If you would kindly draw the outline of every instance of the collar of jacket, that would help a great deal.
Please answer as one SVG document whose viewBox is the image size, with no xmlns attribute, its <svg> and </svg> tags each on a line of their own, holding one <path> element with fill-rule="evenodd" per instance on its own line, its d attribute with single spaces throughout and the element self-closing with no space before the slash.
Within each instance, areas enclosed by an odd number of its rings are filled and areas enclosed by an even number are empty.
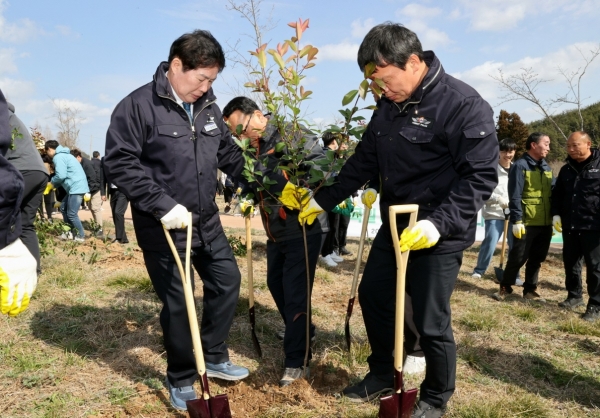
<svg viewBox="0 0 600 418">
<path fill-rule="evenodd" d="M 547 165 L 545 159 L 539 160 L 539 161 L 534 159 L 528 152 L 525 152 L 523 156 L 523 157 L 528 164 L 533 167 L 540 166 L 543 170 Z"/>
<path fill-rule="evenodd" d="M 173 103 L 177 104 L 176 100 L 172 92 L 172 88 L 168 79 L 166 76 L 169 66 L 168 62 L 161 62 L 158 67 L 153 78 L 156 94 L 160 97 L 170 99 Z M 195 115 L 199 111 L 200 107 L 203 102 L 211 102 L 216 100 L 212 87 L 194 103 L 193 102 Z"/>
<path fill-rule="evenodd" d="M 262 155 L 270 153 L 269 151 L 274 148 L 280 136 L 276 127 L 273 122 L 269 122 L 266 127 L 263 136 L 259 140 L 259 150 L 258 155 Z"/>
<path fill-rule="evenodd" d="M 432 89 L 441 79 L 445 73 L 445 72 L 439 60 L 433 51 L 424 51 L 424 61 L 429 68 L 424 78 L 419 86 L 414 91 L 409 99 L 401 103 L 395 103 L 384 97 L 380 100 L 394 103 L 395 107 L 402 113 L 408 106 L 420 103 L 425 95 L 429 93 Z"/>
</svg>

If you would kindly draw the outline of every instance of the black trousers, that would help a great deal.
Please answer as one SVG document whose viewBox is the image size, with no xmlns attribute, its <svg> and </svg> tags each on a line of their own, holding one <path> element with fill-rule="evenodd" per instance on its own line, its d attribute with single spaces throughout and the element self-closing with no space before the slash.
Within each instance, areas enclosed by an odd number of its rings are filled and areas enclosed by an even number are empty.
<svg viewBox="0 0 600 418">
<path fill-rule="evenodd" d="M 431 405 L 438 407 L 446 404 L 454 391 L 456 375 L 456 348 L 451 325 L 450 299 L 462 261 L 462 251 L 443 255 L 419 254 L 419 250 L 411 253 L 407 269 L 407 293 L 412 297 L 413 318 L 415 327 L 420 337 L 420 345 L 427 363 L 426 375 L 420 389 L 420 398 Z M 372 352 L 368 359 L 370 372 L 383 379 L 392 381 L 394 372 L 393 364 L 396 278 L 396 262 L 390 234 L 382 228 L 375 238 L 359 288 L 359 300 Z"/>
<path fill-rule="evenodd" d="M 191 262 L 201 278 L 203 286 L 203 304 L 201 326 L 201 339 L 205 362 L 220 363 L 229 361 L 228 348 L 225 342 L 227 338 L 232 324 L 239 295 L 241 276 L 231 248 L 223 232 L 209 244 L 192 249 Z M 143 251 L 146 267 L 155 290 L 163 305 L 160 316 L 160 320 L 167 357 L 167 376 L 174 387 L 191 386 L 198 376 L 193 351 L 193 347 L 186 308 L 182 281 L 174 258 L 171 252 Z M 183 265 L 185 262 L 185 254 L 183 250 L 180 254 Z"/>
<path fill-rule="evenodd" d="M 117 189 L 110 189 L 110 204 L 114 223 L 115 227 L 115 235 L 116 239 L 123 243 L 127 243 L 128 241 L 125 228 L 125 214 L 129 202 L 126 196 L 121 192 Z"/>
<path fill-rule="evenodd" d="M 307 291 L 306 263 L 303 238 L 299 238 L 275 242 L 267 240 L 267 284 L 285 324 L 284 347 L 286 368 L 297 368 L 303 366 L 306 347 Z M 311 292 L 314 278 L 317 261 L 322 242 L 326 234 L 314 234 L 307 237 L 308 258 Z M 314 334 L 314 327 L 311 322 L 311 338 Z M 313 354 L 309 352 L 308 360 Z"/>
<path fill-rule="evenodd" d="M 225 186 L 223 190 L 224 198 L 225 203 L 231 203 L 234 192 L 235 191 L 233 186 Z"/>
<path fill-rule="evenodd" d="M 512 287 L 515 283 L 520 268 L 525 264 L 525 281 L 523 287 L 523 294 L 537 290 L 538 279 L 541 263 L 546 259 L 550 245 L 552 234 L 552 225 L 547 226 L 526 226 L 526 232 L 521 239 L 514 237 L 513 241 L 513 245 L 509 253 L 501 285 L 502 286 L 512 290 Z"/>
<path fill-rule="evenodd" d="M 325 235 L 322 246 L 321 251 L 321 256 L 325 257 L 330 254 L 334 251 L 334 243 L 336 240 L 337 231 L 338 219 L 340 215 L 329 211 L 328 215 L 329 231 Z"/>
<path fill-rule="evenodd" d="M 350 216 L 338 214 L 336 221 L 336 227 L 335 225 L 336 233 L 334 237 L 334 241 L 333 246 L 335 250 L 340 251 L 346 244 L 347 231 L 349 224 L 350 220 Z M 330 226 L 331 228 L 331 221 Z"/>
<path fill-rule="evenodd" d="M 39 210 L 41 218 L 44 218 L 44 210 L 46 214 L 46 217 L 50 220 L 52 220 L 52 215 L 54 211 L 54 206 L 55 200 L 54 195 L 54 191 L 52 191 L 48 194 L 43 196 L 43 201 L 41 202 L 38 210 Z"/>
<path fill-rule="evenodd" d="M 568 298 L 582 298 L 583 294 L 581 272 L 582 274 L 582 263 L 585 259 L 586 269 L 586 278 L 589 297 L 588 304 L 593 305 L 600 306 L 600 231 L 563 231 L 563 259 L 565 271 L 565 284 L 568 294 Z"/>
<path fill-rule="evenodd" d="M 23 199 L 20 207 L 21 211 L 22 232 L 20 237 L 23 243 L 28 249 L 35 259 L 37 264 L 37 273 L 41 274 L 39 243 L 35 229 L 34 224 L 37 211 L 41 204 L 44 190 L 46 187 L 49 177 L 46 173 L 41 171 L 28 170 L 20 172 L 24 179 L 24 188 Z"/>
</svg>

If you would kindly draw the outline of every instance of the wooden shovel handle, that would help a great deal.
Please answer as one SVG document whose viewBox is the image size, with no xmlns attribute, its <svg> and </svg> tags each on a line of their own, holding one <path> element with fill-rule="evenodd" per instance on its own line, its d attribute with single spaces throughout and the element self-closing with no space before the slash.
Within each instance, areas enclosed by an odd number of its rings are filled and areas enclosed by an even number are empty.
<svg viewBox="0 0 600 418">
<path fill-rule="evenodd" d="M 413 227 L 416 222 L 418 210 L 418 205 L 412 204 L 410 205 L 398 205 L 390 206 L 389 211 L 389 218 L 393 244 L 396 257 L 397 267 L 396 309 L 395 318 L 395 336 L 394 367 L 398 372 L 402 372 L 403 358 L 404 315 L 406 269 L 409 255 L 409 251 L 402 253 L 400 250 L 399 236 L 398 236 L 396 215 L 410 213 L 409 227 Z"/>
<path fill-rule="evenodd" d="M 504 223 L 503 234 L 503 239 L 501 251 L 500 260 L 500 267 L 502 268 L 504 260 L 505 251 L 506 249 L 507 237 L 509 220 L 505 219 Z"/>
<path fill-rule="evenodd" d="M 190 275 L 190 260 L 192 233 L 192 214 L 189 213 L 186 244 L 185 263 L 185 271 L 183 268 L 179 255 L 168 230 L 164 230 L 167 241 L 174 257 L 182 279 L 186 306 L 192 339 L 197 370 L 201 377 L 206 371 L 202 348 L 193 292 Z M 208 396 L 207 389 L 205 389 L 205 396 Z"/>
<path fill-rule="evenodd" d="M 353 279 L 350 296 L 350 299 L 353 299 L 356 295 L 359 274 L 362 258 L 364 247 L 364 241 L 366 233 L 368 227 L 368 223 L 370 212 L 370 208 L 367 206 L 365 206 L 363 217 L 362 226 L 356 262 L 354 272 Z"/>
</svg>

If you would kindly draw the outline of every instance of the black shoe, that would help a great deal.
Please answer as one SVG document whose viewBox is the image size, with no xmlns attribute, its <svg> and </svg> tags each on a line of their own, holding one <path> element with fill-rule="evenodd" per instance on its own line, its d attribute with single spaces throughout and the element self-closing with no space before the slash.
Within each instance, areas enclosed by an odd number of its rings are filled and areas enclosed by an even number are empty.
<svg viewBox="0 0 600 418">
<path fill-rule="evenodd" d="M 369 372 L 362 381 L 353 386 L 346 387 L 342 392 L 342 395 L 346 397 L 351 402 L 359 403 L 362 402 L 367 402 L 375 399 L 383 395 L 393 392 L 393 378 L 388 380 L 381 379 Z"/>
<path fill-rule="evenodd" d="M 507 287 L 501 286 L 498 292 L 494 293 L 491 297 L 496 300 L 498 301 L 502 301 L 509 295 L 513 293 L 513 291 L 511 287 Z"/>
<path fill-rule="evenodd" d="M 342 247 L 339 251 L 339 255 L 344 256 L 352 256 L 353 254 L 352 252 L 346 249 L 346 247 Z"/>
<path fill-rule="evenodd" d="M 582 319 L 591 322 L 593 322 L 599 319 L 600 319 L 600 306 L 592 305 L 588 305 L 586 311 L 582 316 Z"/>
<path fill-rule="evenodd" d="M 411 418 L 439 418 L 443 416 L 446 411 L 445 405 L 440 408 L 436 408 L 429 404 L 423 401 L 419 401 L 415 407 L 411 416 Z"/>
<path fill-rule="evenodd" d="M 579 306 L 583 306 L 584 305 L 583 298 L 568 298 L 562 302 L 558 303 L 558 306 L 564 308 L 573 309 Z"/>
</svg>

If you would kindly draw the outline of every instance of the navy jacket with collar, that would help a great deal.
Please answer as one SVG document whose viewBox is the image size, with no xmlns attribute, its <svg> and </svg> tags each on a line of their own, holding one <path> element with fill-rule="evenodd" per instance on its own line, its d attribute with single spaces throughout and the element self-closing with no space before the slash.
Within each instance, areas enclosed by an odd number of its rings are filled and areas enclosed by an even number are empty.
<svg viewBox="0 0 600 418">
<path fill-rule="evenodd" d="M 104 162 L 104 169 L 108 181 L 115 184 L 131 201 L 134 226 L 138 242 L 142 249 L 152 251 L 169 251 L 160 219 L 179 203 L 193 213 L 193 246 L 208 245 L 223 232 L 215 199 L 217 169 L 239 179 L 244 167 L 242 151 L 234 141 L 223 121 L 222 114 L 216 103 L 216 98 L 211 89 L 194 103 L 192 122 L 183 107 L 176 102 L 166 75 L 169 63 L 163 62 L 158 66 L 153 81 L 131 93 L 117 105 L 112 115 L 107 135 Z M 170 231 L 178 249 L 185 249 L 186 229 Z M 285 178 L 276 175 L 268 176 L 279 182 L 273 189 L 280 192 L 285 184 Z"/>
<path fill-rule="evenodd" d="M 377 108 L 361 141 L 340 172 L 337 184 L 321 190 L 314 198 L 326 212 L 368 181 L 380 175 L 381 186 L 380 207 L 384 230 L 389 234 L 388 208 L 391 204 L 419 204 L 418 220 L 427 219 L 435 225 L 441 235 L 439 242 L 432 248 L 417 252 L 442 254 L 463 250 L 471 245 L 475 238 L 477 212 L 491 195 L 497 184 L 498 145 L 492 108 L 473 88 L 445 73 L 441 64 L 432 51 L 425 51 L 425 61 L 429 69 L 424 79 L 409 99 L 402 103 L 394 103 L 384 97 L 377 104 Z M 407 225 L 407 217 L 397 220 L 400 231 Z"/>
<path fill-rule="evenodd" d="M 571 157 L 567 157 L 566 164 L 562 167 L 556 180 L 555 186 L 552 192 L 552 215 L 560 215 L 564 231 L 579 230 L 585 230 L 600 231 L 600 218 L 598 214 L 600 210 L 600 151 L 592 148 L 592 157 L 590 162 L 578 170 L 577 164 Z"/>
</svg>

